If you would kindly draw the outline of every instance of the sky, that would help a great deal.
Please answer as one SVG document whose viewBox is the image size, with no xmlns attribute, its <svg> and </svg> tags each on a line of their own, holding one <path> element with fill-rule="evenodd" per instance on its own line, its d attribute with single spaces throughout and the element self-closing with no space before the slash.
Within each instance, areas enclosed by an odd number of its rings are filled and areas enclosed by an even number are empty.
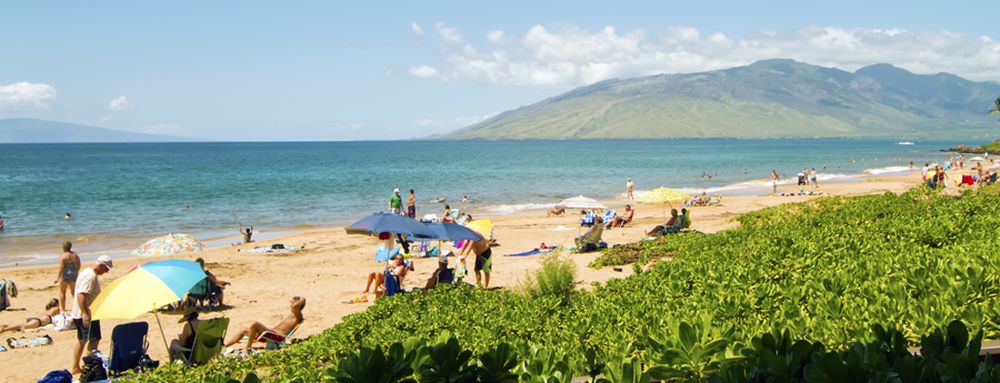
<svg viewBox="0 0 1000 383">
<path fill-rule="evenodd" d="M 853 1 L 822 2 L 784 1 L 703 1 L 596 2 L 576 1 L 290 2 L 224 1 L 133 2 L 1 1 L 0 11 L 0 118 L 39 118 L 138 132 L 233 141 L 341 140 L 403 139 L 447 132 L 596 81 L 663 73 L 683 73 L 728 68 L 770 58 L 788 58 L 851 71 L 869 64 L 887 62 L 917 73 L 949 72 L 978 81 L 1000 81 L 1000 1 L 929 2 Z"/>
</svg>

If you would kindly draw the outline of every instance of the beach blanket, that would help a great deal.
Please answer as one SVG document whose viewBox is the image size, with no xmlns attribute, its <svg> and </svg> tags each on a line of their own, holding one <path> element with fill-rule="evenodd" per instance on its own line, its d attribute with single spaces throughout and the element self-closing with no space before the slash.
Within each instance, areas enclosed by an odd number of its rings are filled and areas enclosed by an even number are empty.
<svg viewBox="0 0 1000 383">
<path fill-rule="evenodd" d="M 544 249 L 536 248 L 532 250 L 520 253 L 512 254 L 507 254 L 503 256 L 511 257 L 520 257 L 541 254 L 549 253 L 558 249 L 558 246 L 552 246 Z"/>
<path fill-rule="evenodd" d="M 275 249 L 267 247 L 259 247 L 251 249 L 242 249 L 238 250 L 239 252 L 252 253 L 277 253 L 288 252 L 303 249 L 300 247 L 289 246 L 291 247 L 287 247 L 280 249 Z"/>
</svg>

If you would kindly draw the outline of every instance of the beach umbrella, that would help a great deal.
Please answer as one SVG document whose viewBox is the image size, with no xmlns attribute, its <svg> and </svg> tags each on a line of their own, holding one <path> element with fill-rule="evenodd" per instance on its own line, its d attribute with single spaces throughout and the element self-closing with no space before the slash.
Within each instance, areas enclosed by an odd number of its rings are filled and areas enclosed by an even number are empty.
<svg viewBox="0 0 1000 383">
<path fill-rule="evenodd" d="M 155 238 L 148 241 L 139 247 L 132 251 L 132 255 L 144 257 L 167 256 L 184 253 L 201 251 L 205 248 L 204 244 L 188 234 L 176 234 L 172 233 L 167 235 Z"/>
<path fill-rule="evenodd" d="M 453 223 L 439 222 L 433 222 L 423 224 L 436 234 L 434 238 L 440 241 L 453 241 L 466 240 L 479 241 L 484 239 L 484 236 L 477 232 L 467 227 Z M 479 220 L 483 222 L 488 220 Z"/>
<path fill-rule="evenodd" d="M 566 207 L 576 209 L 576 208 L 583 209 L 606 209 L 606 206 L 594 199 L 586 197 L 580 195 L 580 196 L 568 198 L 561 201 L 558 204 Z"/>
<path fill-rule="evenodd" d="M 659 204 L 669 204 L 672 202 L 676 202 L 688 200 L 693 198 L 689 195 L 671 188 L 661 187 L 650 191 L 638 199 L 638 203 Z"/>
<path fill-rule="evenodd" d="M 982 157 L 978 156 L 976 156 L 971 158 L 970 157 L 969 161 L 986 161 L 986 159 Z"/>
<path fill-rule="evenodd" d="M 481 235 L 485 238 L 491 235 L 493 230 L 494 226 L 491 220 L 487 219 L 479 219 L 466 223 L 465 227 Z"/>
<path fill-rule="evenodd" d="M 102 289 L 94 301 L 91 308 L 93 320 L 108 319 L 132 319 L 150 311 L 154 312 L 164 306 L 181 300 L 189 290 L 207 276 L 198 263 L 187 260 L 171 259 L 142 264 Z M 156 315 L 158 325 L 161 325 L 157 314 Z M 162 325 L 160 327 L 161 335 L 163 335 Z"/>
<path fill-rule="evenodd" d="M 416 237 L 433 238 L 435 234 L 422 223 L 404 215 L 383 213 L 378 213 L 363 218 L 345 228 L 348 234 L 378 235 L 382 233 L 403 234 Z"/>
</svg>

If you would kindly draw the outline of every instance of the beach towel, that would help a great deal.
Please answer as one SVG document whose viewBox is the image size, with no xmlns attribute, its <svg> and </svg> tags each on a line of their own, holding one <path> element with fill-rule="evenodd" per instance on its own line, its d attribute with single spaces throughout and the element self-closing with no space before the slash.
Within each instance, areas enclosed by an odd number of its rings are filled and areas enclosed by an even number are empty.
<svg viewBox="0 0 1000 383">
<path fill-rule="evenodd" d="M 301 249 L 301 247 L 290 246 L 286 246 L 286 247 L 278 249 L 271 247 L 258 247 L 251 249 L 241 249 L 237 252 L 254 253 L 278 253 L 289 252 Z"/>
<path fill-rule="evenodd" d="M 970 185 L 970 186 L 974 185 L 974 180 L 972 175 L 962 175 L 961 182 L 963 184 Z"/>
<path fill-rule="evenodd" d="M 504 256 L 513 257 L 521 257 L 535 255 L 543 253 L 540 249 L 536 248 L 535 249 L 521 253 L 509 254 L 504 255 Z"/>
<path fill-rule="evenodd" d="M 57 371 L 52 371 L 47 374 L 41 379 L 36 382 L 38 383 L 72 383 L 72 377 L 71 373 L 67 370 L 55 370 Z"/>
</svg>

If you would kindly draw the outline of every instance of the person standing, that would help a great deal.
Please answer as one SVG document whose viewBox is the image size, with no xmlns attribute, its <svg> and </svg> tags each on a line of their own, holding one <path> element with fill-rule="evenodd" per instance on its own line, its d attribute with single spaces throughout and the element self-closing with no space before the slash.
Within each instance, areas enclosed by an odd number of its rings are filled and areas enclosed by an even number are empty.
<svg viewBox="0 0 1000 383">
<path fill-rule="evenodd" d="M 631 177 L 627 179 L 626 188 L 626 198 L 631 201 L 634 200 L 634 183 Z"/>
<path fill-rule="evenodd" d="M 810 181 L 813 188 L 818 188 L 818 178 L 816 168 L 812 168 L 811 170 L 810 177 Z"/>
<path fill-rule="evenodd" d="M 393 192 L 389 199 L 388 208 L 389 206 L 389 211 L 393 214 L 402 214 L 402 205 L 400 193 L 399 188 L 395 188 Z"/>
<path fill-rule="evenodd" d="M 463 259 L 470 252 L 475 254 L 475 259 L 476 285 L 485 289 L 489 287 L 492 262 L 491 258 L 492 252 L 488 238 L 484 236 L 484 239 L 479 241 L 467 241 L 462 252 Z"/>
<path fill-rule="evenodd" d="M 4 222 L 2 218 L 2 216 L 0 216 L 0 232 L 1 234 L 4 230 Z"/>
<path fill-rule="evenodd" d="M 415 193 L 413 189 L 409 189 L 409 195 L 407 205 L 407 216 L 415 219 L 416 215 L 415 204 Z"/>
<path fill-rule="evenodd" d="M 776 170 L 772 170 L 772 172 L 770 178 L 772 185 L 772 193 L 776 194 L 777 190 L 777 186 L 779 178 L 779 176 Z"/>
<path fill-rule="evenodd" d="M 58 299 L 60 310 L 64 312 L 67 311 L 67 307 L 65 298 L 67 289 L 69 289 L 71 299 L 75 299 L 75 287 L 79 271 L 81 267 L 81 262 L 79 257 L 76 253 L 72 251 L 72 243 L 66 240 L 62 245 L 63 254 L 60 259 L 59 268 L 57 273 L 57 277 L 52 283 L 59 285 L 60 293 Z"/>
<path fill-rule="evenodd" d="M 76 327 L 78 342 L 74 349 L 72 367 L 72 374 L 76 375 L 81 372 L 80 361 L 85 346 L 91 352 L 97 350 L 102 336 L 101 335 L 100 320 L 92 320 L 91 306 L 101 290 L 98 276 L 105 274 L 113 268 L 112 258 L 102 254 L 92 266 L 82 270 L 78 276 L 75 288 L 76 293 L 71 316 Z"/>
</svg>

